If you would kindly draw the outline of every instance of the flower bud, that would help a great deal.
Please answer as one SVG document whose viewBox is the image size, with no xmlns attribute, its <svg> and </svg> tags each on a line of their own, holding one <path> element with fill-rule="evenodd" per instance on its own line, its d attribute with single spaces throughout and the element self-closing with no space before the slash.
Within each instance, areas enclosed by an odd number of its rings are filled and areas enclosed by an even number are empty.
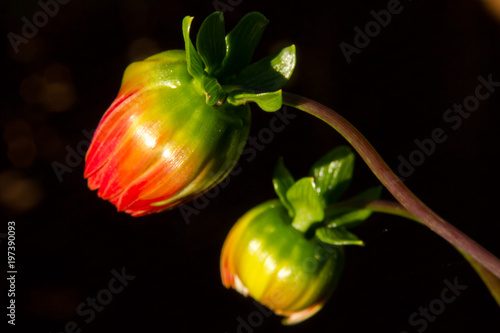
<svg viewBox="0 0 500 333">
<path fill-rule="evenodd" d="M 222 12 L 215 12 L 204 20 L 197 35 L 196 49 L 189 36 L 192 17 L 185 17 L 182 23 L 185 51 L 177 50 L 166 51 L 132 64 L 126 69 L 119 94 L 103 117 L 95 133 L 86 157 L 85 175 L 90 189 L 98 189 L 98 196 L 113 203 L 119 211 L 124 211 L 136 217 L 174 207 L 190 200 L 213 187 L 224 178 L 235 164 L 247 139 L 250 125 L 250 110 L 247 102 L 253 102 L 266 111 L 277 111 L 282 105 L 281 87 L 289 80 L 295 66 L 295 47 L 291 45 L 275 55 L 251 63 L 252 54 L 268 21 L 262 14 L 256 12 L 248 13 L 226 37 Z"/>
<path fill-rule="evenodd" d="M 98 196 L 113 203 L 119 211 L 124 211 L 134 216 L 139 216 L 173 207 L 209 189 L 222 180 L 237 160 L 248 135 L 250 120 L 249 105 L 235 106 L 227 103 L 220 106 L 211 106 L 206 103 L 206 94 L 187 72 L 185 51 L 175 50 L 164 52 L 132 64 L 126 69 L 118 96 L 103 117 L 95 133 L 86 157 L 85 175 L 90 189 L 98 189 Z"/>
<path fill-rule="evenodd" d="M 312 316 L 321 309 L 332 293 L 339 279 L 343 267 L 344 257 L 342 247 L 327 245 L 319 241 L 315 236 L 309 237 L 291 225 L 292 219 L 283 205 L 277 199 L 264 203 L 248 211 L 232 228 L 223 246 L 220 264 L 222 283 L 227 288 L 233 288 L 245 296 L 250 296 L 280 315 L 285 316 L 283 324 L 295 324 Z"/>
</svg>

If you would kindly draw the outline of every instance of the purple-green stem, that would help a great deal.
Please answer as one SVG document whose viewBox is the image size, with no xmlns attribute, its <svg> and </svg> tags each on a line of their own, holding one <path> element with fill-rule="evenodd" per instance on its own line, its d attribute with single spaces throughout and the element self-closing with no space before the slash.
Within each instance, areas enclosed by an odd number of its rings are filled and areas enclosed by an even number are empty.
<svg viewBox="0 0 500 333">
<path fill-rule="evenodd" d="M 319 103 L 304 97 L 289 93 L 283 92 L 283 104 L 290 106 L 308 113 L 324 121 L 332 127 L 347 140 L 363 159 L 368 166 L 379 180 L 391 193 L 399 203 L 416 217 L 420 221 L 451 244 L 488 270 L 499 279 L 500 277 L 500 260 L 479 244 L 435 213 L 409 190 L 389 167 L 370 143 L 356 128 L 340 115 L 331 109 Z"/>
<path fill-rule="evenodd" d="M 422 222 L 400 204 L 396 202 L 385 200 L 347 200 L 327 207 L 326 211 L 326 215 L 328 215 L 329 211 L 338 212 L 339 210 L 368 209 L 374 212 L 390 214 L 400 216 L 417 222 L 422 225 Z M 461 250 L 456 248 L 475 270 L 487 287 L 499 306 L 500 306 L 500 279 L 495 276 L 481 265 Z"/>
</svg>

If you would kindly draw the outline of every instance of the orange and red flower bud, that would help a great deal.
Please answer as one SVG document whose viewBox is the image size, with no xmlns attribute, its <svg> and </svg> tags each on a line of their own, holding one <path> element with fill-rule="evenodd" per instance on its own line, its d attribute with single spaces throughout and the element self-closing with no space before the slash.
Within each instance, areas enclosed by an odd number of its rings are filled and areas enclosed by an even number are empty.
<svg viewBox="0 0 500 333">
<path fill-rule="evenodd" d="M 234 106 L 227 103 L 221 106 L 210 106 L 205 103 L 206 96 L 186 70 L 185 51 L 166 51 L 139 62 L 133 63 L 126 69 L 120 91 L 116 99 L 103 117 L 95 133 L 86 158 L 85 176 L 91 189 L 98 189 L 98 195 L 116 205 L 119 211 L 124 211 L 134 216 L 143 215 L 173 207 L 214 186 L 225 176 L 238 158 L 248 135 L 250 120 L 249 105 Z"/>
<path fill-rule="evenodd" d="M 97 189 L 100 197 L 113 203 L 118 209 L 134 216 L 140 216 L 170 208 L 190 200 L 208 190 L 222 180 L 236 163 L 248 135 L 250 123 L 250 110 L 247 102 L 256 102 L 264 111 L 276 111 L 282 106 L 281 87 L 289 80 L 295 65 L 295 49 L 293 45 L 284 49 L 278 54 L 250 64 L 253 52 L 268 21 L 260 13 L 251 13 L 245 16 L 226 38 L 222 13 L 216 11 L 203 22 L 197 35 L 195 48 L 189 36 L 192 17 L 186 17 L 183 21 L 183 32 L 186 51 L 174 50 L 163 52 L 132 64 L 126 69 L 118 96 L 103 117 L 95 133 L 86 157 L 85 176 L 91 189 Z"/>
</svg>

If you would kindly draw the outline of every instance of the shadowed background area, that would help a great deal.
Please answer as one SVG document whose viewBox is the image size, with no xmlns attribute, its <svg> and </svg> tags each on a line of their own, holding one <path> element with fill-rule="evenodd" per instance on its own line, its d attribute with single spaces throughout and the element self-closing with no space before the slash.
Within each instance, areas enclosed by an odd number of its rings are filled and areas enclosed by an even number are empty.
<svg viewBox="0 0 500 333">
<path fill-rule="evenodd" d="M 180 23 L 185 15 L 195 16 L 193 31 L 214 9 L 224 10 L 227 32 L 248 12 L 259 11 L 271 21 L 254 56 L 255 60 L 295 43 L 299 62 L 286 90 L 312 98 L 335 109 L 353 123 L 373 144 L 390 166 L 406 178 L 405 183 L 431 208 L 500 257 L 498 201 L 500 181 L 498 172 L 500 87 L 491 86 L 490 94 L 469 112 L 453 113 L 453 106 L 472 101 L 481 78 L 500 82 L 500 23 L 494 2 L 459 1 L 402 0 L 385 26 L 369 24 L 380 11 L 396 5 L 397 1 L 352 1 L 308 2 L 231 0 L 209 1 L 17 1 L 10 0 L 0 3 L 5 51 L 1 104 L 0 233 L 5 236 L 8 221 L 16 221 L 17 306 L 16 330 L 43 332 L 213 332 L 299 332 L 306 331 L 365 332 L 492 332 L 500 330 L 498 306 L 475 273 L 453 248 L 429 230 L 405 219 L 374 214 L 365 224 L 353 230 L 366 242 L 365 248 L 347 248 L 346 267 L 337 290 L 323 310 L 311 319 L 294 327 L 282 327 L 280 321 L 234 291 L 224 289 L 219 278 L 219 254 L 226 235 L 237 218 L 256 204 L 275 197 L 270 177 L 279 155 L 297 178 L 306 174 L 314 161 L 344 140 L 324 123 L 288 107 L 290 118 L 283 130 L 263 139 L 262 128 L 269 128 L 273 115 L 253 108 L 251 138 L 240 164 L 243 172 L 228 179 L 212 199 L 189 204 L 191 216 L 178 209 L 133 219 L 89 190 L 83 177 L 84 157 L 91 133 L 117 94 L 124 69 L 130 63 L 163 50 L 184 48 Z M 348 196 L 378 183 L 359 157 Z M 454 301 L 442 308 L 436 307 L 447 280 L 467 286 Z M 110 292 L 109 282 L 125 272 L 129 279 L 113 285 L 116 293 Z M 98 297 L 107 303 L 92 310 L 88 300 Z M 439 313 L 426 318 L 420 311 L 431 306 Z M 436 128 L 442 131 L 440 142 L 429 143 Z M 373 29 L 365 39 L 355 36 L 367 26 Z M 415 142 L 428 142 L 427 152 Z M 2 254 L 7 251 L 5 238 L 1 241 Z M 37 22 L 34 30 L 24 27 Z M 386 190 L 382 197 L 392 198 Z"/>
</svg>

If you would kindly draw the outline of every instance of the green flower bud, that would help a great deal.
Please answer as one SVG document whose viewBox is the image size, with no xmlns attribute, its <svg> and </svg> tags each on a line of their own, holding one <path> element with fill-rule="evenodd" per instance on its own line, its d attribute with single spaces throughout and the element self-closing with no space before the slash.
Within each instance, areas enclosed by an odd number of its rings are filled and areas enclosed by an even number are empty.
<svg viewBox="0 0 500 333">
<path fill-rule="evenodd" d="M 301 232 L 291 225 L 292 219 L 283 205 L 277 199 L 262 204 L 250 210 L 233 226 L 223 246 L 220 265 L 222 281 L 226 288 L 233 288 L 245 296 L 249 296 L 273 310 L 276 314 L 285 316 L 284 324 L 295 324 L 312 316 L 320 310 L 331 295 L 340 277 L 344 260 L 343 247 L 327 245 L 321 242 L 315 236 L 309 239 Z"/>
</svg>

